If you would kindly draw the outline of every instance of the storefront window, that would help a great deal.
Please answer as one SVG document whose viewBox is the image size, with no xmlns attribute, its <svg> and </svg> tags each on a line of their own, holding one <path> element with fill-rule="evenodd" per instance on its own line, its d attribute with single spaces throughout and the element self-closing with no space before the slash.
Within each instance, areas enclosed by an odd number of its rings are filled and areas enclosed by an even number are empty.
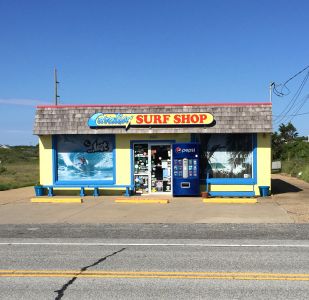
<svg viewBox="0 0 309 300">
<path fill-rule="evenodd" d="M 253 178 L 253 134 L 200 134 L 196 135 L 196 139 L 201 145 L 201 161 L 200 163 L 201 179 L 205 179 L 208 173 L 210 178 Z"/>
<path fill-rule="evenodd" d="M 113 154 L 114 146 L 114 137 L 110 135 L 58 135 L 56 140 L 57 142 L 57 178 L 59 182 L 69 182 L 102 181 L 109 182 L 114 181 L 114 158 Z"/>
</svg>

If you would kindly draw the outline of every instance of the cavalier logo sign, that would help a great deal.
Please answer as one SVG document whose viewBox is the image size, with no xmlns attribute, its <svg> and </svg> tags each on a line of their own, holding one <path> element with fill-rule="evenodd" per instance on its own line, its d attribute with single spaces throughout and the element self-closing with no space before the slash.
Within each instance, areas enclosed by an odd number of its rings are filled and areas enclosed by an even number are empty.
<svg viewBox="0 0 309 300">
<path fill-rule="evenodd" d="M 213 115 L 209 113 L 197 113 L 175 114 L 124 114 L 118 113 L 114 114 L 95 113 L 88 121 L 88 126 L 92 128 L 105 127 L 125 127 L 127 130 L 129 126 L 177 126 L 181 125 L 188 126 L 196 126 L 209 125 L 213 123 L 214 119 Z"/>
</svg>

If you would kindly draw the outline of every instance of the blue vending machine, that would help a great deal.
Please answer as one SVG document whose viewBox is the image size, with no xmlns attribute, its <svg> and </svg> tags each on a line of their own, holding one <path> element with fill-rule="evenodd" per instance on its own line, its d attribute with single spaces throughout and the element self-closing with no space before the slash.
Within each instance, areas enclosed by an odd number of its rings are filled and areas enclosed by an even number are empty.
<svg viewBox="0 0 309 300">
<path fill-rule="evenodd" d="M 173 145 L 173 196 L 199 196 L 200 194 L 199 164 L 199 144 L 195 143 L 177 143 Z"/>
</svg>

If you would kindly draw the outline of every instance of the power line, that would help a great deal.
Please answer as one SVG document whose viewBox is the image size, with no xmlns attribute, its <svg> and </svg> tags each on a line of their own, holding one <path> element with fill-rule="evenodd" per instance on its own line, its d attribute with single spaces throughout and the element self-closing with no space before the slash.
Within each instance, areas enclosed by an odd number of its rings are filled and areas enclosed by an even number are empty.
<svg viewBox="0 0 309 300">
<path fill-rule="evenodd" d="M 306 70 L 309 68 L 309 65 L 303 69 L 287 80 L 283 85 L 285 85 L 290 81 Z"/>
<path fill-rule="evenodd" d="M 299 108 L 294 111 L 294 114 L 297 115 L 298 113 L 302 108 L 305 104 L 306 102 L 309 98 L 309 94 L 308 94 L 303 98 L 303 102 L 299 105 Z M 296 116 L 292 116 L 292 117 L 289 122 L 293 121 L 291 120 Z"/>
<path fill-rule="evenodd" d="M 309 75 L 309 71 L 308 71 L 300 86 L 294 95 L 290 102 L 281 113 L 282 115 L 282 117 L 276 122 L 280 122 L 280 120 L 282 120 L 286 118 L 286 114 L 287 116 L 292 110 L 295 106 L 295 110 L 294 113 L 297 113 L 299 111 L 297 107 L 298 104 L 297 101 L 308 79 Z M 307 100 L 304 98 L 299 102 L 303 101 Z M 303 105 L 300 103 L 301 108 Z M 297 112 L 296 111 L 297 109 Z"/>
<path fill-rule="evenodd" d="M 309 77 L 309 71 L 308 71 L 301 83 L 301 84 L 296 92 L 288 104 L 282 111 L 278 117 L 276 118 L 275 122 L 278 123 L 282 122 L 282 120 L 284 120 L 290 111 L 294 108 L 297 103 L 297 100 L 301 93 Z M 297 113 L 299 108 L 300 107 L 297 107 L 294 112 L 297 110 Z M 303 105 L 304 104 L 300 104 L 301 108 Z M 299 72 L 298 72 L 299 74 L 301 73 Z M 295 76 L 294 77 L 295 79 Z"/>
<path fill-rule="evenodd" d="M 309 114 L 309 112 L 307 112 L 303 113 L 295 114 L 287 115 L 288 117 L 295 116 L 305 115 Z M 275 116 L 279 116 L 277 115 L 272 115 Z M 308 97 L 309 97 L 309 96 L 308 95 Z"/>
<path fill-rule="evenodd" d="M 290 91 L 288 87 L 286 86 L 288 82 L 289 82 L 302 73 L 306 70 L 309 69 L 309 65 L 307 66 L 288 79 L 283 83 L 279 84 L 274 83 L 273 86 L 273 90 L 274 94 L 280 97 L 286 96 L 286 95 L 290 94 Z M 285 93 L 284 94 L 283 89 L 286 89 L 287 91 L 287 93 Z M 281 87 L 281 90 L 279 90 L 279 87 Z"/>
</svg>

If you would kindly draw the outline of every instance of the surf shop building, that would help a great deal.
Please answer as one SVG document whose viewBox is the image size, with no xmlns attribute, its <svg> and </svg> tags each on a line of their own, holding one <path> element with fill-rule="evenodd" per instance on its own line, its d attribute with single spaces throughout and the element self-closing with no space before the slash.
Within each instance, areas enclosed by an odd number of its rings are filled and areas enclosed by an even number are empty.
<svg viewBox="0 0 309 300">
<path fill-rule="evenodd" d="M 66 190 L 77 189 L 81 194 L 90 193 L 96 195 L 108 193 L 145 194 L 166 194 L 194 196 L 206 191 L 212 196 L 260 196 L 262 186 L 270 189 L 271 157 L 272 108 L 270 103 L 226 103 L 220 104 L 111 105 L 74 105 L 38 106 L 36 112 L 34 132 L 39 138 L 40 168 L 40 183 L 50 195 Z"/>
</svg>

